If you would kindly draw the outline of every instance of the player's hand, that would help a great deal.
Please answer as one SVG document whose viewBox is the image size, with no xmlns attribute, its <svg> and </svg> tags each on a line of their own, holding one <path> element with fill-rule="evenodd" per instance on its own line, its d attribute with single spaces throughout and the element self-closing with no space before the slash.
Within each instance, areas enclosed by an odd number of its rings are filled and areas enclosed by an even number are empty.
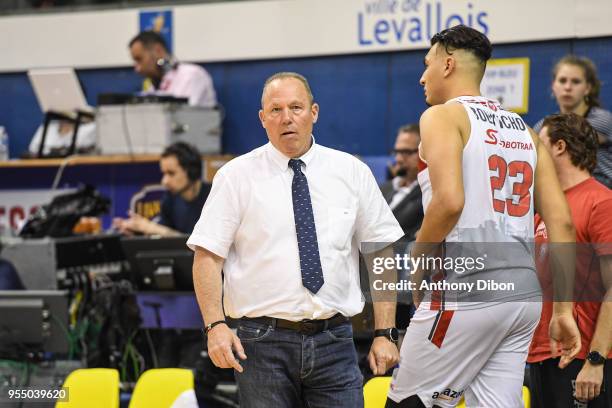
<svg viewBox="0 0 612 408">
<path fill-rule="evenodd" d="M 384 375 L 388 369 L 396 365 L 399 361 L 399 352 L 396 345 L 388 339 L 384 337 L 375 337 L 368 355 L 368 360 L 371 369 L 374 375 Z"/>
<path fill-rule="evenodd" d="M 592 365 L 586 360 L 576 379 L 575 386 L 575 398 L 581 401 L 585 402 L 593 399 L 599 396 L 603 379 L 604 365 Z"/>
<path fill-rule="evenodd" d="M 572 315 L 568 313 L 558 314 L 553 313 L 549 327 L 549 333 L 551 344 L 551 349 L 553 353 L 560 349 L 561 351 L 561 356 L 559 364 L 559 368 L 563 369 L 572 361 L 581 349 L 581 339 L 579 331 L 575 321 Z"/>
<path fill-rule="evenodd" d="M 218 324 L 211 329 L 208 333 L 208 353 L 216 367 L 223 368 L 233 368 L 242 374 L 243 368 L 235 357 L 233 351 L 235 351 L 237 355 L 241 360 L 245 360 L 247 357 L 239 339 L 229 327 L 225 324 Z"/>
</svg>

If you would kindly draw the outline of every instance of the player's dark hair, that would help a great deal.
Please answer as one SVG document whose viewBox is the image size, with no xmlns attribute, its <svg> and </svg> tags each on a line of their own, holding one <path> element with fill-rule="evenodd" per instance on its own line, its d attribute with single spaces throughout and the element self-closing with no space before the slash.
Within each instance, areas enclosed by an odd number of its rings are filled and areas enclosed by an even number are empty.
<svg viewBox="0 0 612 408">
<path fill-rule="evenodd" d="M 438 43 L 443 47 L 450 56 L 454 51 L 459 49 L 469 51 L 480 60 L 483 65 L 490 59 L 492 52 L 492 46 L 488 38 L 482 33 L 470 27 L 463 25 L 458 25 L 444 30 L 434 35 L 431 39 L 432 46 Z"/>
</svg>

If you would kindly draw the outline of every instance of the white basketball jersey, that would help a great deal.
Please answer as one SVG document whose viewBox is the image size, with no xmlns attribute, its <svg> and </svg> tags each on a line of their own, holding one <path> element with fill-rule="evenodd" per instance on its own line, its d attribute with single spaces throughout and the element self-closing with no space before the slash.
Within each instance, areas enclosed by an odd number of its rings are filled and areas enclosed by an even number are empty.
<svg viewBox="0 0 612 408">
<path fill-rule="evenodd" d="M 462 103 L 467 113 L 471 128 L 469 139 L 464 147 L 462 167 L 465 202 L 462 213 L 457 223 L 446 238 L 447 247 L 460 247 L 459 252 L 471 251 L 475 254 L 487 252 L 486 269 L 463 272 L 446 273 L 445 280 L 460 281 L 476 274 L 479 278 L 510 281 L 522 280 L 508 296 L 513 298 L 531 296 L 540 290 L 535 276 L 531 246 L 534 233 L 534 202 L 533 197 L 535 172 L 537 157 L 533 141 L 527 126 L 518 114 L 504 110 L 497 101 L 478 96 L 461 96 L 446 103 Z M 422 191 L 422 199 L 425 213 L 432 197 L 432 189 L 426 163 L 422 160 L 418 178 Z M 493 301 L 496 293 L 491 292 L 488 299 L 475 298 L 473 293 L 465 297 L 464 301 Z M 479 246 L 464 243 L 485 243 Z"/>
</svg>

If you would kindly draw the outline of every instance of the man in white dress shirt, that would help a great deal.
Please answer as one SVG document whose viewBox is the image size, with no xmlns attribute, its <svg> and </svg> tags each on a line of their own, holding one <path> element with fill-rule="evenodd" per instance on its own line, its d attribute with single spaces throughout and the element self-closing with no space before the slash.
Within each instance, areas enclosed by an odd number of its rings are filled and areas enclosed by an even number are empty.
<svg viewBox="0 0 612 408">
<path fill-rule="evenodd" d="M 264 86 L 259 117 L 268 135 L 269 143 L 229 162 L 216 173 L 211 192 L 188 243 L 195 250 L 194 269 L 194 286 L 208 333 L 208 352 L 216 366 L 235 368 L 242 407 L 342 407 L 353 408 L 363 406 L 362 377 L 358 367 L 349 318 L 362 310 L 364 303 L 359 283 L 358 254 L 362 242 L 394 242 L 402 236 L 402 231 L 385 201 L 368 167 L 351 155 L 316 144 L 311 132 L 319 111 L 305 77 L 295 73 L 278 73 L 269 78 Z M 376 335 L 369 356 L 370 365 L 375 374 L 382 374 L 398 361 L 394 324 L 395 302 L 375 302 Z M 237 335 L 225 324 L 225 316 L 240 319 Z"/>
<path fill-rule="evenodd" d="M 182 98 L 188 98 L 189 105 L 210 108 L 216 107 L 217 101 L 212 79 L 206 70 L 199 65 L 177 61 L 169 52 L 164 38 L 155 31 L 143 31 L 133 38 L 129 44 L 130 53 L 134 63 L 134 71 L 151 81 L 152 88 L 144 91 L 160 95 L 167 95 Z"/>
</svg>

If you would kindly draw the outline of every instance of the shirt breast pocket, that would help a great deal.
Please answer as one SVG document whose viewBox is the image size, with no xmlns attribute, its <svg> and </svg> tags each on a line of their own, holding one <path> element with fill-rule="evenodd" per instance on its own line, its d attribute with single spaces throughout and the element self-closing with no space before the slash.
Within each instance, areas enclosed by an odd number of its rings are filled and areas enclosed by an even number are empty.
<svg viewBox="0 0 612 408">
<path fill-rule="evenodd" d="M 344 249 L 348 249 L 353 234 L 356 217 L 356 213 L 355 209 L 342 207 L 328 207 L 328 235 L 330 244 L 333 248 L 342 250 Z"/>
</svg>

